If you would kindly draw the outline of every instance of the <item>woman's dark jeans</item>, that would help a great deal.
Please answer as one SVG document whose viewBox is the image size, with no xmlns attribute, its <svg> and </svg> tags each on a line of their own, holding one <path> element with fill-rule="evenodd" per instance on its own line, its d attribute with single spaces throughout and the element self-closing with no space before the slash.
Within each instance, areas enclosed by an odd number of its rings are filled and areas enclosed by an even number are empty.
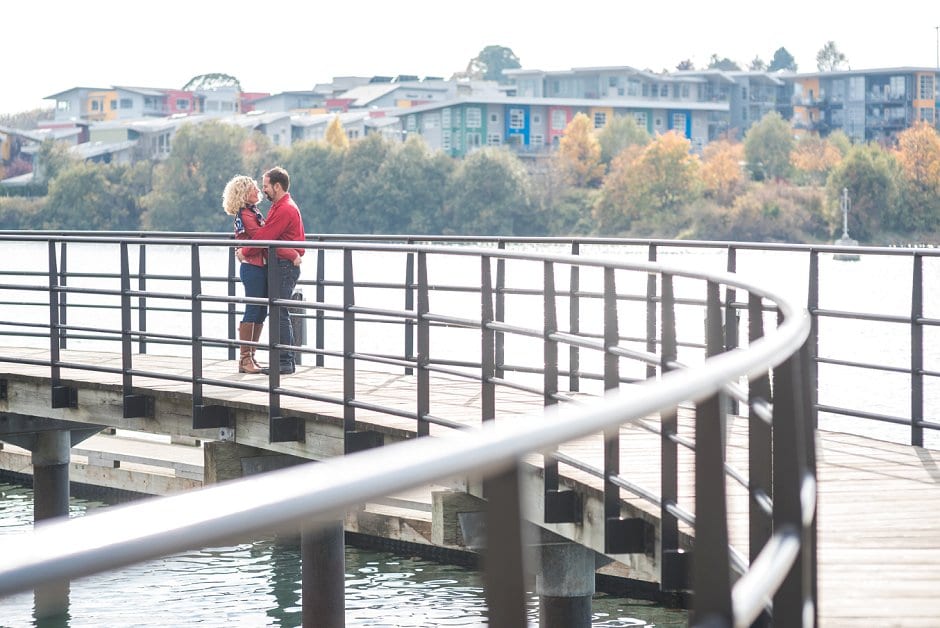
<svg viewBox="0 0 940 628">
<path fill-rule="evenodd" d="M 240 264 L 240 277 L 246 297 L 259 298 L 267 298 L 267 267 L 244 263 Z M 246 303 L 242 323 L 263 323 L 267 316 L 267 306 Z"/>
</svg>

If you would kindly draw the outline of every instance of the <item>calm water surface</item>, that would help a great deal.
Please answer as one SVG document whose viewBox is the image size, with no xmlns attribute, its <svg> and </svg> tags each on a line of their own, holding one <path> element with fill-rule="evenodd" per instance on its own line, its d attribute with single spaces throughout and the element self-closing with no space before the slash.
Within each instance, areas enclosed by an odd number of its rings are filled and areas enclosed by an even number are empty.
<svg viewBox="0 0 940 628">
<path fill-rule="evenodd" d="M 257 541 L 184 553 L 72 582 L 68 619 L 55 625 L 62 628 L 109 627 L 262 626 L 301 626 L 301 579 L 299 546 L 270 538 Z M 386 627 L 479 626 L 486 624 L 486 608 L 480 572 L 412 557 L 346 547 L 346 626 Z M 659 608 L 647 603 L 598 594 L 593 601 L 593 627 L 635 626 L 686 627 L 686 611 Z M 32 528 L 32 489 L 0 481 L 0 535 L 21 534 Z M 0 626 L 7 628 L 41 626 L 33 619 L 33 594 L 27 593 L 0 600 Z M 76 517 L 106 504 L 72 498 L 71 515 Z M 533 594 L 529 606 L 530 625 L 537 625 L 538 602 Z"/>
</svg>

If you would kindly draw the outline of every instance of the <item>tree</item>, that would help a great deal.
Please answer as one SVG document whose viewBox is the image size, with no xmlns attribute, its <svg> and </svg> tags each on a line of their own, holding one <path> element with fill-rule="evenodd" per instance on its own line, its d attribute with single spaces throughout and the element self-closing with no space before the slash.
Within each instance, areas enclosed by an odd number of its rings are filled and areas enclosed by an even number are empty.
<svg viewBox="0 0 940 628">
<path fill-rule="evenodd" d="M 378 172 L 392 150 L 392 143 L 379 134 L 370 134 L 355 142 L 345 151 L 341 170 L 332 188 L 334 193 L 331 201 L 337 214 L 333 223 L 335 230 L 346 233 L 369 233 L 375 223 L 374 214 L 381 211 L 382 200 L 378 194 Z"/>
<path fill-rule="evenodd" d="M 79 160 L 64 143 L 57 142 L 50 138 L 43 140 L 33 162 L 33 168 L 34 178 L 40 182 L 48 182 L 55 178 L 60 172 Z"/>
<path fill-rule="evenodd" d="M 595 212 L 601 234 L 612 235 L 627 229 L 637 235 L 655 234 L 667 237 L 675 234 L 684 217 L 686 207 L 700 197 L 699 158 L 691 154 L 689 140 L 673 130 L 657 137 L 643 149 L 628 149 L 616 158 L 601 190 Z"/>
<path fill-rule="evenodd" d="M 891 218 L 891 226 L 906 230 L 918 230 L 933 229 L 940 225 L 940 136 L 928 122 L 919 122 L 913 126 L 899 134 L 897 148 L 894 154 L 900 169 L 900 177 L 899 181 L 901 196 L 900 210 L 889 214 Z"/>
<path fill-rule="evenodd" d="M 678 63 L 675 70 L 682 71 L 692 71 L 696 69 L 692 61 L 687 59 Z"/>
<path fill-rule="evenodd" d="M 345 149 L 349 147 L 349 139 L 344 130 L 342 124 L 338 115 L 330 121 L 325 133 L 325 140 L 327 144 L 339 149 Z"/>
<path fill-rule="evenodd" d="M 788 122 L 783 119 L 778 112 L 769 112 L 761 120 L 749 129 L 744 139 L 745 157 L 747 165 L 753 179 L 758 181 L 785 178 L 789 175 L 791 167 L 790 158 L 794 143 L 792 131 Z"/>
<path fill-rule="evenodd" d="M 555 156 L 568 176 L 571 184 L 577 187 L 587 187 L 596 185 L 604 174 L 604 166 L 601 162 L 601 147 L 598 139 L 594 132 L 593 125 L 589 117 L 580 111 L 574 116 L 565 129 Z"/>
<path fill-rule="evenodd" d="M 147 164 L 132 166 L 76 162 L 64 169 L 50 182 L 46 210 L 43 215 L 43 228 L 50 229 L 83 230 L 139 230 L 141 209 L 138 201 L 142 188 L 148 187 Z"/>
<path fill-rule="evenodd" d="M 816 135 L 805 135 L 798 140 L 791 156 L 791 162 L 795 169 L 804 175 L 807 182 L 816 185 L 823 185 L 831 169 L 841 161 L 843 154 L 837 146 L 826 138 L 822 138 Z"/>
<path fill-rule="evenodd" d="M 757 55 L 750 63 L 748 66 L 748 70 L 753 71 L 765 71 L 767 68 L 767 64 Z"/>
<path fill-rule="evenodd" d="M 737 192 L 744 186 L 746 175 L 741 165 L 744 159 L 744 146 L 739 142 L 731 142 L 727 140 L 718 140 L 709 143 L 703 148 L 702 158 L 701 177 L 705 194 L 722 204 L 729 205 L 733 202 Z"/>
<path fill-rule="evenodd" d="M 485 147 L 471 153 L 458 164 L 448 183 L 444 230 L 449 233 L 485 235 L 534 235 L 542 231 L 543 227 L 537 220 L 533 220 L 530 184 L 525 168 L 517 156 L 504 148 Z"/>
<path fill-rule="evenodd" d="M 339 214 L 335 205 L 335 186 L 343 167 L 344 151 L 337 149 L 323 141 L 307 141 L 294 144 L 285 155 L 282 163 L 291 175 L 290 193 L 300 209 L 306 231 L 325 233 L 337 231 L 337 225 L 343 223 L 343 216 Z"/>
<path fill-rule="evenodd" d="M 519 59 L 510 48 L 497 45 L 488 45 L 482 49 L 477 56 L 470 60 L 467 69 L 467 74 L 472 77 L 496 81 L 503 83 L 508 83 L 510 79 L 502 74 L 504 69 L 516 69 L 522 67 Z"/>
<path fill-rule="evenodd" d="M 717 54 L 712 54 L 708 65 L 708 69 L 714 69 L 726 71 L 738 71 L 741 69 L 738 64 L 726 57 L 724 58 L 719 58 Z"/>
<path fill-rule="evenodd" d="M 189 80 L 182 88 L 183 91 L 208 90 L 223 87 L 236 87 L 240 93 L 241 89 L 239 80 L 235 77 L 227 74 L 219 73 L 210 73 L 208 74 L 198 75 Z"/>
<path fill-rule="evenodd" d="M 822 72 L 840 70 L 848 67 L 848 60 L 845 54 L 839 51 L 834 41 L 829 40 L 817 53 L 816 58 L 818 70 Z"/>
<path fill-rule="evenodd" d="M 798 68 L 797 64 L 794 58 L 784 47 L 780 47 L 775 52 L 767 71 L 773 72 L 781 70 L 796 72 Z"/>
<path fill-rule="evenodd" d="M 640 127 L 632 116 L 622 116 L 614 115 L 603 129 L 596 135 L 601 149 L 600 160 L 605 165 L 609 164 L 616 155 L 628 146 L 637 145 L 644 146 L 650 142 L 650 136 L 646 129 Z"/>
<path fill-rule="evenodd" d="M 212 121 L 200 124 L 186 124 L 180 127 L 173 139 L 170 156 L 154 169 L 154 188 L 141 201 L 146 210 L 142 218 L 144 227 L 160 230 L 183 231 L 189 230 L 204 231 L 229 230 L 232 220 L 221 210 L 221 194 L 226 183 L 234 175 L 245 172 L 242 150 L 248 132 L 242 128 L 217 121 Z"/>
<path fill-rule="evenodd" d="M 898 167 L 895 157 L 876 144 L 860 144 L 852 147 L 848 154 L 832 171 L 826 184 L 827 204 L 825 213 L 832 235 L 841 233 L 843 219 L 841 209 L 843 189 L 847 189 L 851 205 L 848 215 L 848 230 L 851 236 L 859 240 L 868 240 L 886 224 L 890 225 L 893 219 L 890 215 L 886 217 L 884 213 L 898 206 L 899 198 L 897 183 Z"/>
</svg>

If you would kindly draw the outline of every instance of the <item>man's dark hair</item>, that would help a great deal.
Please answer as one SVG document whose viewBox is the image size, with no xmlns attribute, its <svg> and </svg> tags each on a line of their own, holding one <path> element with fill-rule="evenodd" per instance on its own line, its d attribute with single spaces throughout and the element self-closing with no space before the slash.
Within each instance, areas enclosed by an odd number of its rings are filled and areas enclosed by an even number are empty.
<svg viewBox="0 0 940 628">
<path fill-rule="evenodd" d="M 263 174 L 267 177 L 271 185 L 280 184 L 282 188 L 286 193 L 289 190 L 290 180 L 288 172 L 283 167 L 274 167 Z"/>
</svg>

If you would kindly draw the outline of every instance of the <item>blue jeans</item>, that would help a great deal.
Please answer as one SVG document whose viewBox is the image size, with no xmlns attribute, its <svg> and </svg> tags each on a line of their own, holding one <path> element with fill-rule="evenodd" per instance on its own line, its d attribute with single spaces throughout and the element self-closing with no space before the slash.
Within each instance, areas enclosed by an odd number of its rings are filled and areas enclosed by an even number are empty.
<svg viewBox="0 0 940 628">
<path fill-rule="evenodd" d="M 288 260 L 277 259 L 280 280 L 278 288 L 278 299 L 291 299 L 300 274 L 300 268 Z M 294 345 L 294 339 L 292 323 L 287 306 L 279 308 L 280 314 L 278 323 L 280 345 Z M 280 366 L 295 366 L 294 351 L 281 350 L 279 360 Z"/>
<path fill-rule="evenodd" d="M 240 263 L 240 277 L 246 297 L 259 298 L 267 298 L 267 267 L 244 263 Z M 246 323 L 263 323 L 267 316 L 267 307 L 263 305 L 246 304 L 242 321 Z"/>
</svg>

